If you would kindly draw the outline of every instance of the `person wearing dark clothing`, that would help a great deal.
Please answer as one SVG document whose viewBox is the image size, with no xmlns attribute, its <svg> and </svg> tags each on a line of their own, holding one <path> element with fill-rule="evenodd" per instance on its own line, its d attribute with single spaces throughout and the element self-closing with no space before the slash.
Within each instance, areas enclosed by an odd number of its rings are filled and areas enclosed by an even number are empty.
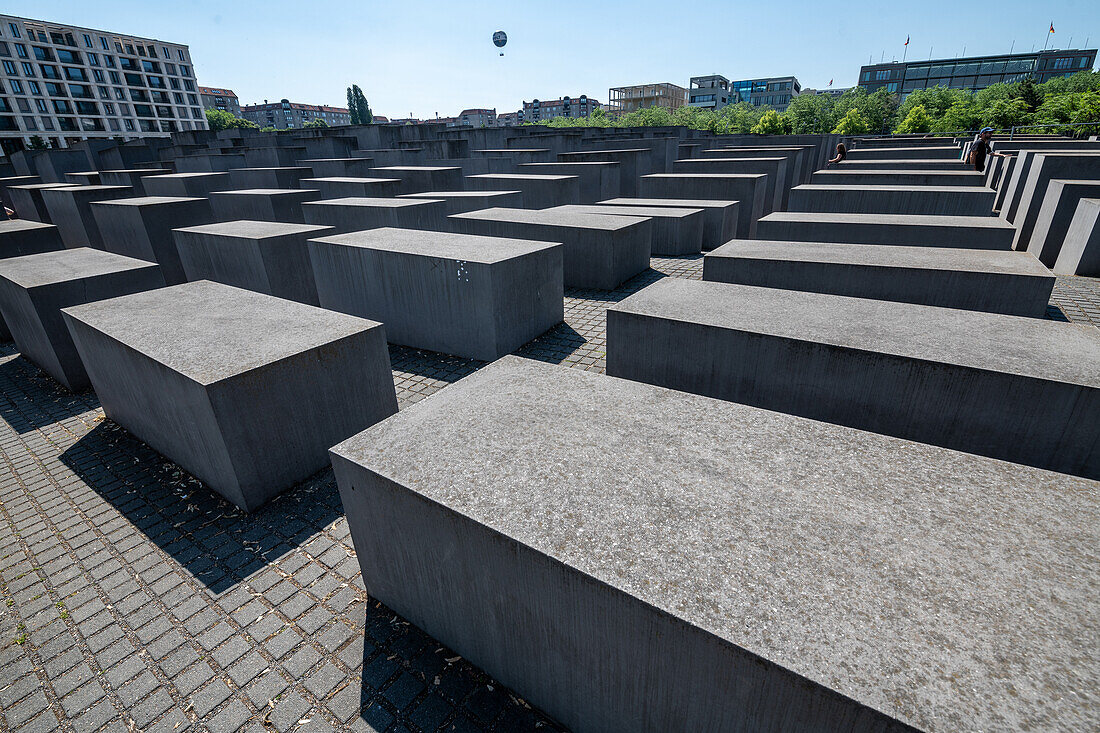
<svg viewBox="0 0 1100 733">
<path fill-rule="evenodd" d="M 846 159 L 846 148 L 845 143 L 841 142 L 836 145 L 836 156 L 828 161 L 829 166 L 830 165 L 842 162 Z"/>
<path fill-rule="evenodd" d="M 1002 154 L 993 152 L 990 142 L 992 137 L 993 129 L 989 127 L 985 127 L 979 133 L 977 138 L 972 145 L 969 157 L 969 161 L 974 167 L 977 172 L 984 172 L 987 156 L 994 155 L 1001 157 L 1006 157 Z"/>
</svg>

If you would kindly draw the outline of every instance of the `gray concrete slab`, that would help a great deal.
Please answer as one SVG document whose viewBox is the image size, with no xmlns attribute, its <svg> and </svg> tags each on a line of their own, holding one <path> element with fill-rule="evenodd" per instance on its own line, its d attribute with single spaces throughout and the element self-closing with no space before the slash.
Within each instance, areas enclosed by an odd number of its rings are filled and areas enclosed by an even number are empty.
<svg viewBox="0 0 1100 733">
<path fill-rule="evenodd" d="M 480 360 L 490 361 L 512 352 L 563 321 L 563 272 L 562 245 L 555 243 L 392 228 L 383 228 L 312 239 L 308 245 L 322 307 L 386 323 L 386 337 L 393 343 Z"/>
<path fill-rule="evenodd" d="M 1100 277 L 1100 199 L 1081 199 L 1067 232 L 1053 269 L 1058 275 L 1076 275 L 1090 277 Z"/>
<path fill-rule="evenodd" d="M 309 238 L 329 235 L 336 231 L 333 227 L 290 223 L 241 220 L 175 229 L 172 234 L 187 281 L 209 280 L 311 305 L 318 305 L 317 292 L 306 242 Z"/>
<path fill-rule="evenodd" d="M 930 160 L 904 159 L 855 160 L 850 158 L 826 169 L 828 170 L 885 170 L 908 169 L 916 171 L 973 171 L 974 167 L 961 160 L 934 159 Z"/>
<path fill-rule="evenodd" d="M 366 157 L 362 158 L 344 158 L 306 159 L 299 161 L 301 165 L 310 166 L 315 177 L 371 177 L 370 169 L 376 166 L 373 158 Z"/>
<path fill-rule="evenodd" d="M 1045 196 L 1037 214 L 1026 249 L 1042 261 L 1047 267 L 1053 267 L 1057 260 L 1080 200 L 1088 198 L 1100 198 L 1100 180 L 1075 180 L 1053 179 L 1048 182 Z"/>
<path fill-rule="evenodd" d="M 652 223 L 648 218 L 607 215 L 565 213 L 549 210 L 495 208 L 448 216 L 456 232 L 484 236 L 555 242 L 563 244 L 563 263 L 564 283 L 565 287 L 588 288 L 610 290 L 649 268 L 652 236 Z"/>
<path fill-rule="evenodd" d="M 711 250 L 736 237 L 739 201 L 706 200 L 698 199 L 629 198 L 624 197 L 597 202 L 601 205 L 655 207 L 671 207 L 695 209 L 703 212 L 703 230 L 702 249 Z"/>
<path fill-rule="evenodd" d="M 442 229 L 447 227 L 447 204 L 443 201 L 434 199 L 404 198 L 348 197 L 309 202 L 303 205 L 304 221 L 310 224 L 332 226 L 336 234 L 385 227 L 396 227 L 416 229 Z"/>
<path fill-rule="evenodd" d="M 501 149 L 482 149 L 470 150 L 471 157 L 488 157 L 492 158 L 501 157 L 509 158 L 516 165 L 529 162 L 551 162 L 554 156 L 551 150 L 544 148 L 531 148 L 525 149 L 509 148 Z"/>
<path fill-rule="evenodd" d="M 55 226 L 30 220 L 16 219 L 0 221 L 0 259 L 60 250 L 65 247 Z M 6 342 L 12 340 L 11 332 L 0 313 L 0 341 Z"/>
<path fill-rule="evenodd" d="M 540 175 L 575 175 L 579 177 L 580 193 L 580 203 L 593 203 L 603 199 L 619 197 L 622 193 L 620 163 L 612 161 L 575 161 L 571 162 L 536 163 L 523 163 L 518 166 L 518 172 Z"/>
<path fill-rule="evenodd" d="M 88 375 L 62 318 L 61 308 L 125 294 L 162 287 L 164 282 L 157 264 L 89 248 L 72 248 L 62 250 L 9 258 L 0 260 L 0 311 L 21 354 L 71 391 L 81 391 L 89 385 Z"/>
<path fill-rule="evenodd" d="M 856 147 L 848 151 L 848 159 L 852 161 L 877 160 L 904 160 L 911 159 L 930 160 L 934 159 L 953 160 L 959 160 L 961 156 L 961 147 L 954 145 L 931 146 L 931 144 L 905 147 Z"/>
<path fill-rule="evenodd" d="M 760 219 L 758 229 L 758 238 L 772 240 L 834 242 L 865 244 L 884 244 L 1010 250 L 1015 228 L 996 217 L 862 214 L 839 214 L 796 212 L 776 212 Z"/>
<path fill-rule="evenodd" d="M 767 154 L 761 153 L 760 157 L 742 158 L 697 158 L 675 161 L 673 168 L 673 173 L 701 173 L 705 174 L 726 173 L 762 173 L 766 175 L 766 196 L 764 206 L 764 213 L 785 210 L 787 206 L 787 192 L 792 184 L 787 176 L 791 166 L 790 160 L 782 157 L 763 157 Z"/>
<path fill-rule="evenodd" d="M 463 178 L 462 169 L 458 167 L 422 165 L 422 166 L 397 165 L 372 168 L 371 175 L 381 178 L 391 178 L 400 180 L 399 193 L 413 193 L 436 190 L 449 190 L 456 191 L 463 190 Z"/>
<path fill-rule="evenodd" d="M 757 146 L 755 147 L 721 148 L 706 150 L 693 157 L 704 158 L 735 158 L 783 157 L 787 159 L 788 163 L 786 179 L 788 187 L 802 183 L 807 183 L 816 165 L 814 161 L 814 146 Z"/>
<path fill-rule="evenodd" d="M 985 187 L 894 185 L 856 185 L 842 184 L 807 184 L 795 187 L 790 193 L 789 211 L 813 212 L 895 214 L 920 214 L 962 216 L 991 216 L 995 192 Z"/>
<path fill-rule="evenodd" d="M 348 197 L 393 197 L 398 195 L 401 189 L 401 181 L 394 178 L 348 177 L 303 178 L 300 183 L 303 187 L 320 191 L 322 199 L 330 199 Z"/>
<path fill-rule="evenodd" d="M 67 248 L 88 247 L 103 249 L 102 238 L 91 208 L 91 202 L 119 199 L 137 195 L 133 187 L 118 185 L 99 185 L 95 186 L 71 186 L 38 189 L 49 214 L 51 223 L 56 224 Z"/>
<path fill-rule="evenodd" d="M 1029 248 L 1032 234 L 1051 181 L 1055 179 L 1068 179 L 1100 181 L 1100 153 L 1077 155 L 1044 153 L 1035 155 L 1024 182 L 1015 216 L 1010 220 L 1016 228 L 1016 236 L 1013 243 L 1015 249 L 1025 250 Z"/>
<path fill-rule="evenodd" d="M 410 194 L 402 194 L 397 198 L 436 199 L 444 202 L 446 215 L 496 207 L 523 208 L 523 196 L 521 191 L 515 190 L 503 190 L 501 191 L 433 191 Z"/>
<path fill-rule="evenodd" d="M 64 309 L 64 316 L 106 415 L 240 508 L 249 512 L 325 467 L 327 448 L 398 410 L 382 324 L 206 280 Z"/>
<path fill-rule="evenodd" d="M 501 174 L 485 174 L 465 177 L 466 190 L 482 191 L 503 190 L 520 190 L 523 195 L 524 207 L 530 209 L 542 209 L 580 202 L 580 177 L 573 175 Z"/>
<path fill-rule="evenodd" d="M 651 254 L 673 256 L 688 254 L 697 254 L 701 251 L 703 230 L 703 213 L 701 209 L 649 206 L 569 205 L 548 210 L 571 213 L 629 216 L 650 218 L 652 222 L 652 233 Z"/>
<path fill-rule="evenodd" d="M 531 360 L 505 357 L 332 449 L 332 460 L 366 592 L 573 730 L 976 730 L 1037 728 L 1090 729 L 1097 716 L 1089 696 L 1050 694 L 1045 680 L 1083 691 L 1099 675 L 1095 657 L 1071 651 L 1088 648 L 1096 632 L 1098 493 L 1095 482 Z"/>
<path fill-rule="evenodd" d="M 91 208 L 102 238 L 103 250 L 159 264 L 166 284 L 175 285 L 187 280 L 172 234 L 174 228 L 212 223 L 215 219 L 208 198 L 147 196 L 91 203 Z"/>
<path fill-rule="evenodd" d="M 21 219 L 35 221 L 48 224 L 52 222 L 41 193 L 43 189 L 67 187 L 71 184 L 57 183 L 38 183 L 12 186 L 5 189 L 11 199 L 13 208 Z"/>
<path fill-rule="evenodd" d="M 1008 251 L 881 245 L 755 240 L 733 240 L 704 256 L 703 280 L 822 293 L 1044 318 L 1055 281 L 1053 274 L 1029 253 Z"/>
<path fill-rule="evenodd" d="M 43 182 L 37 175 L 7 175 L 0 178 L 0 199 L 4 206 L 15 209 L 14 204 L 7 189 L 13 186 L 34 184 Z"/>
<path fill-rule="evenodd" d="M 211 192 L 209 199 L 217 221 L 254 220 L 283 222 L 290 223 L 306 223 L 303 217 L 303 203 L 320 200 L 321 196 L 320 191 L 309 189 L 248 189 Z"/>
<path fill-rule="evenodd" d="M 651 150 L 644 148 L 628 149 L 588 150 L 565 152 L 557 154 L 558 161 L 566 163 L 575 162 L 614 162 L 619 165 L 620 181 L 620 195 L 626 197 L 637 197 L 637 180 L 639 176 L 661 171 L 654 171 L 652 165 Z"/>
<path fill-rule="evenodd" d="M 816 171 L 812 177 L 812 184 L 822 184 L 868 186 L 894 186 L 898 185 L 915 186 L 946 186 L 979 187 L 986 186 L 984 174 L 972 170 L 946 171 L 918 171 L 902 169 L 894 170 L 854 170 L 838 167 L 825 170 Z"/>
<path fill-rule="evenodd" d="M 100 172 L 95 170 L 88 171 L 68 172 L 64 174 L 64 178 L 67 183 L 74 185 L 101 185 Z"/>
<path fill-rule="evenodd" d="M 609 374 L 926 443 L 1091 478 L 1100 478 L 1100 421 L 1091 418 L 1100 410 L 1100 331 L 1092 327 L 1007 315 L 779 289 L 665 278 L 610 308 L 607 315 L 607 370 Z"/>
<path fill-rule="evenodd" d="M 206 197 L 211 191 L 230 190 L 234 188 L 230 183 L 229 174 L 225 172 L 207 172 L 203 173 L 180 173 L 161 175 L 153 175 L 141 178 L 147 195 L 152 196 Z"/>
<path fill-rule="evenodd" d="M 740 201 L 736 232 L 738 238 L 750 238 L 756 236 L 757 221 L 764 215 L 764 204 L 766 196 L 766 174 L 685 174 L 671 173 L 643 176 L 639 181 L 639 197 L 652 198 L 708 199 L 731 201 Z"/>
<path fill-rule="evenodd" d="M 311 168 L 298 166 L 284 166 L 280 167 L 257 167 L 230 169 L 228 173 L 232 189 L 245 189 L 268 188 L 277 189 L 300 188 L 311 188 L 313 187 L 301 184 L 302 179 L 312 178 L 314 174 Z"/>
<path fill-rule="evenodd" d="M 135 196 L 140 196 L 148 194 L 144 188 L 144 177 L 169 174 L 173 172 L 171 168 L 137 168 L 135 169 L 126 169 L 99 171 L 99 184 L 106 186 L 128 186 L 132 188 Z"/>
</svg>

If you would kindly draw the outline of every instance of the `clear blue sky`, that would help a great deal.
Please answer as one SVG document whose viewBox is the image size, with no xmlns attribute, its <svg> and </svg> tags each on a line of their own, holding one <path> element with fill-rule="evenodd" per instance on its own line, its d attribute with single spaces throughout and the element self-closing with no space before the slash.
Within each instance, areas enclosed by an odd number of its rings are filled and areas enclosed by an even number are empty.
<svg viewBox="0 0 1100 733">
<path fill-rule="evenodd" d="M 1008 0 L 999 3 L 911 2 L 858 3 L 850 10 L 802 0 L 787 2 L 577 2 L 573 0 L 448 1 L 224 0 L 4 0 L 2 12 L 185 43 L 191 47 L 200 84 L 233 88 L 243 104 L 278 99 L 343 106 L 347 84 L 360 84 L 376 113 L 389 116 L 448 117 L 467 107 L 496 107 L 499 112 L 515 110 L 525 100 L 587 94 L 605 103 L 610 86 L 667 81 L 686 87 L 690 76 L 719 73 L 734 79 L 795 74 L 805 88 L 854 85 L 861 64 L 901 56 L 906 35 L 911 36 L 908 58 L 946 57 L 1004 52 L 1042 47 L 1051 20 L 1055 25 L 1052 47 L 1100 45 L 1100 3 L 1096 0 Z M 502 59 L 492 44 L 491 34 L 502 28 L 510 38 Z"/>
</svg>

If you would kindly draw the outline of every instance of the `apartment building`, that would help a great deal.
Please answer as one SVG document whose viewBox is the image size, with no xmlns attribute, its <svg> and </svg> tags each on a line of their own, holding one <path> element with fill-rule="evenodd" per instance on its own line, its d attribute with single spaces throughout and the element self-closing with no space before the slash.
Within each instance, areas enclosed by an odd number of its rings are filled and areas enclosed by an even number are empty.
<svg viewBox="0 0 1100 733">
<path fill-rule="evenodd" d="M 757 107 L 766 106 L 773 108 L 781 112 L 785 110 L 793 97 L 801 93 L 801 86 L 796 77 L 792 76 L 766 78 L 734 81 L 729 85 L 737 94 L 740 101 L 744 101 Z"/>
<path fill-rule="evenodd" d="M 497 118 L 496 109 L 492 109 L 474 108 L 475 109 L 464 109 L 456 118 L 456 126 L 489 127 L 496 125 Z"/>
<path fill-rule="evenodd" d="M 688 91 L 682 87 L 668 82 L 609 88 L 607 111 L 614 113 L 626 113 L 641 109 L 653 107 L 660 107 L 673 110 L 688 103 Z"/>
<path fill-rule="evenodd" d="M 241 109 L 237 95 L 230 89 L 207 87 L 199 86 L 199 95 L 204 109 L 214 109 L 228 112 L 239 118 Z"/>
<path fill-rule="evenodd" d="M 585 117 L 601 107 L 601 103 L 582 94 L 575 99 L 568 96 L 553 100 L 535 100 L 523 102 L 523 118 L 520 122 L 537 122 L 544 121 L 558 117 L 569 117 L 574 118 Z"/>
<path fill-rule="evenodd" d="M 35 135 L 60 148 L 90 138 L 161 136 L 179 130 L 207 129 L 188 45 L 175 42 L 0 14 L 0 145 L 6 153 L 24 148 Z"/>
<path fill-rule="evenodd" d="M 261 127 L 273 127 L 277 129 L 291 129 L 302 128 L 306 123 L 316 119 L 322 120 L 330 126 L 346 125 L 350 124 L 350 114 L 347 108 L 333 107 L 290 102 L 287 98 L 271 104 L 265 99 L 263 104 L 247 105 L 240 108 L 240 116 L 257 124 Z"/>
<path fill-rule="evenodd" d="M 714 74 L 704 76 L 692 77 L 689 82 L 688 97 L 688 105 L 692 107 L 699 107 L 717 110 L 740 101 L 735 91 L 731 90 L 729 80 L 721 75 Z"/>
</svg>

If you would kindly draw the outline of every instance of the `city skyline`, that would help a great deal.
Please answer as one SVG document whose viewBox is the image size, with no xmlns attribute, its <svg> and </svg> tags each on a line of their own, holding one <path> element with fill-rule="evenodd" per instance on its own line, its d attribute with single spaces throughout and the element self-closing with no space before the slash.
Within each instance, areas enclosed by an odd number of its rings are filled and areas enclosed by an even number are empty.
<svg viewBox="0 0 1100 733">
<path fill-rule="evenodd" d="M 499 114 L 514 111 L 526 101 L 584 94 L 606 104 L 608 87 L 668 81 L 685 87 L 690 76 L 717 73 L 732 79 L 795 75 L 805 89 L 855 86 L 861 65 L 869 61 L 956 57 L 1042 48 L 1045 41 L 1058 48 L 1094 46 L 1100 39 L 1100 10 L 1082 3 L 1058 2 L 1039 8 L 1015 1 L 1000 4 L 997 14 L 940 3 L 923 5 L 920 13 L 887 7 L 850 19 L 802 0 L 785 5 L 781 14 L 771 8 L 739 8 L 731 12 L 726 4 L 705 1 L 688 8 L 652 2 L 584 4 L 569 1 L 537 9 L 490 1 L 474 7 L 440 3 L 398 8 L 376 3 L 316 2 L 308 18 L 299 17 L 301 4 L 272 0 L 259 15 L 252 9 L 197 0 L 148 13 L 148 4 L 129 0 L 91 5 L 58 0 L 9 0 L 5 12 L 25 17 L 147 36 L 190 45 L 199 84 L 234 89 L 242 106 L 286 99 L 311 104 L 345 107 L 344 89 L 354 82 L 363 88 L 374 112 L 391 118 L 453 116 L 467 108 L 495 108 Z M 490 39 L 494 30 L 505 30 L 510 38 L 502 57 Z M 814 34 L 801 35 L 801 28 L 815 28 Z M 1052 19 L 1057 33 L 1046 31 Z"/>
</svg>

